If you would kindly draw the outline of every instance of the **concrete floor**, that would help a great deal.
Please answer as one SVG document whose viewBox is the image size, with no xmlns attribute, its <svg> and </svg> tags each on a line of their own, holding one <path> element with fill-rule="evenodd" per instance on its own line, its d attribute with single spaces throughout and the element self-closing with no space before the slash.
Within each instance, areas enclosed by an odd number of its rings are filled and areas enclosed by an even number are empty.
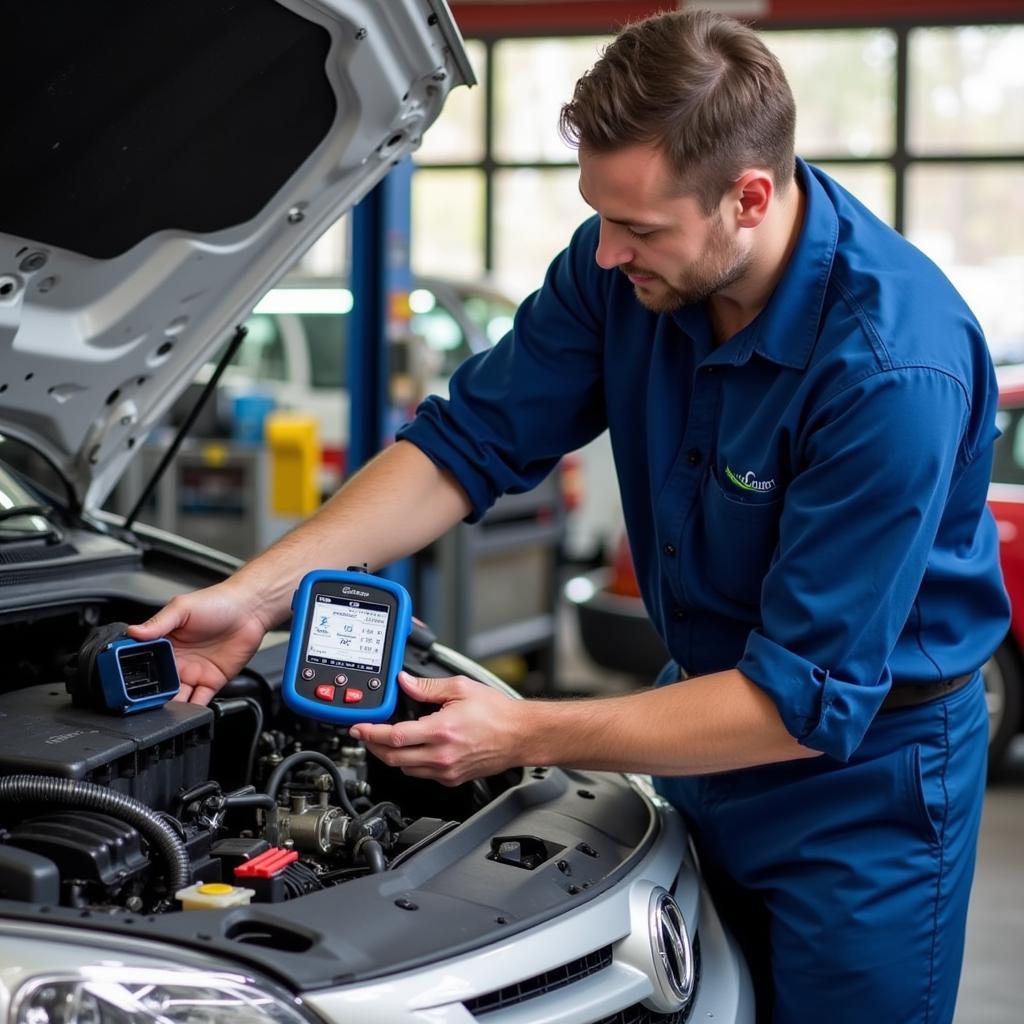
<svg viewBox="0 0 1024 1024">
<path fill-rule="evenodd" d="M 1024 736 L 1017 738 L 1006 777 L 990 785 L 985 804 L 975 880 L 968 920 L 966 950 L 955 1024 L 1024 1024 Z M 637 682 L 630 677 L 609 673 L 591 664 L 582 650 L 571 608 L 563 607 L 560 612 L 557 676 L 560 689 L 576 693 L 595 692 L 611 693 L 634 687 Z"/>
</svg>

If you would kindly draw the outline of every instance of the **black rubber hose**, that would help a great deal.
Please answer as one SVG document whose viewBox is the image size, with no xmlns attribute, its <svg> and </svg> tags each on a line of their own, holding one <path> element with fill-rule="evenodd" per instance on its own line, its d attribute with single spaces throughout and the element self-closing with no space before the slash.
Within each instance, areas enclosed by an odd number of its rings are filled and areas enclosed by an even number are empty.
<svg viewBox="0 0 1024 1024">
<path fill-rule="evenodd" d="M 54 804 L 79 809 L 87 809 L 109 814 L 133 826 L 154 846 L 159 850 L 167 866 L 169 887 L 171 894 L 191 884 L 191 866 L 186 847 L 174 830 L 144 804 L 133 798 L 91 783 L 48 776 L 15 775 L 0 779 L 0 803 Z"/>
<path fill-rule="evenodd" d="M 352 818 L 356 817 L 356 812 L 348 795 L 344 780 L 338 767 L 328 756 L 315 751 L 298 751 L 285 758 L 274 770 L 266 784 L 266 793 L 276 800 L 278 790 L 285 776 L 297 765 L 307 762 L 321 764 L 331 776 L 338 801 L 346 813 Z"/>
<path fill-rule="evenodd" d="M 224 799 L 224 806 L 229 809 L 244 808 L 256 808 L 277 811 L 277 803 L 272 795 L 265 793 L 245 793 L 228 795 Z"/>
<path fill-rule="evenodd" d="M 388 867 L 381 843 L 374 839 L 365 839 L 359 845 L 358 853 L 367 863 L 372 873 L 384 873 Z"/>
<path fill-rule="evenodd" d="M 401 811 L 393 802 L 381 802 L 364 811 L 352 822 L 351 831 L 353 835 L 361 835 L 371 838 L 379 839 L 386 835 L 390 835 L 391 829 L 400 830 L 403 825 Z"/>
<path fill-rule="evenodd" d="M 278 806 L 274 797 L 268 793 L 260 793 L 250 792 L 232 794 L 225 797 L 224 804 L 225 808 L 229 810 L 244 808 L 256 808 L 265 811 L 264 825 L 266 833 L 265 837 L 272 845 L 276 845 L 279 840 L 278 829 Z"/>
</svg>

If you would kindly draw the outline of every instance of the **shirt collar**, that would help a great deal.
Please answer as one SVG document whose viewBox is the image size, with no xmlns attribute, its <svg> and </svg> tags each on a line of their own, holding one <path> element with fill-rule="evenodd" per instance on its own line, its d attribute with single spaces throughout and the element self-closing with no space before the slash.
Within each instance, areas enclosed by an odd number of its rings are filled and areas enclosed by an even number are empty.
<svg viewBox="0 0 1024 1024">
<path fill-rule="evenodd" d="M 703 342 L 712 349 L 706 362 L 741 364 L 754 352 L 778 364 L 799 369 L 806 367 L 815 343 L 838 237 L 838 217 L 831 201 L 812 170 L 804 161 L 798 158 L 796 162 L 797 179 L 805 194 L 805 213 L 800 235 L 785 271 L 767 304 L 754 321 L 717 350 L 711 343 L 705 302 L 686 307 L 674 314 L 677 323 L 692 337 Z"/>
</svg>

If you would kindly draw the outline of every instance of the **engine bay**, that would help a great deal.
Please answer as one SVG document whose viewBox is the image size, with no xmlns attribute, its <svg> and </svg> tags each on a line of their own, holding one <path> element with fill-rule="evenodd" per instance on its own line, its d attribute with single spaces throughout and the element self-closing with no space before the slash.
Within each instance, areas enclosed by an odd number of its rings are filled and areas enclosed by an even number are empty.
<svg viewBox="0 0 1024 1024">
<path fill-rule="evenodd" d="M 619 774 L 531 766 L 453 787 L 407 776 L 375 759 L 340 726 L 294 715 L 281 697 L 288 633 L 273 633 L 209 707 L 177 702 L 123 716 L 74 705 L 65 685 L 68 667 L 93 631 L 116 622 L 141 622 L 180 591 L 222 579 L 223 568 L 154 541 L 143 553 L 109 537 L 91 563 L 7 576 L 0 599 L 0 920 L 48 921 L 69 936 L 78 928 L 109 942 L 143 939 L 252 966 L 297 991 L 408 970 L 527 930 L 607 891 L 644 856 L 659 835 L 659 815 L 633 781 Z M 500 689 L 504 684 L 476 663 L 416 629 L 405 647 L 404 668 L 418 677 L 467 675 Z M 433 710 L 401 697 L 394 719 L 416 718 Z"/>
<path fill-rule="evenodd" d="M 219 890 L 211 906 L 231 906 L 227 888 L 257 903 L 278 903 L 395 867 L 457 826 L 519 777 L 472 783 L 455 791 L 409 779 L 375 761 L 341 728 L 295 716 L 284 707 L 273 679 L 251 668 L 207 707 L 178 702 L 126 716 L 73 705 L 59 673 L 99 616 L 117 612 L 108 606 L 39 613 L 33 621 L 2 627 L 7 692 L 0 693 L 0 869 L 3 898 L 79 909 L 163 913 L 181 908 L 176 893 L 186 888 Z M 430 639 L 409 651 L 414 671 L 424 673 Z M 271 665 L 276 661 L 273 646 L 258 659 Z"/>
</svg>

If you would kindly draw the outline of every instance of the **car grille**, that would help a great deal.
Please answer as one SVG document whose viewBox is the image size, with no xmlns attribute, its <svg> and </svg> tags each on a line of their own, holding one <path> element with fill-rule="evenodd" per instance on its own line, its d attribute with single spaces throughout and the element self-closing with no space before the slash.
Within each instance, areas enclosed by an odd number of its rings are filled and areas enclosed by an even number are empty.
<svg viewBox="0 0 1024 1024">
<path fill-rule="evenodd" d="M 490 1012 L 516 1005 L 526 1000 L 537 997 L 588 977 L 612 965 L 612 946 L 607 946 L 599 950 L 544 973 L 464 1002 L 466 1009 L 475 1016 L 480 1017 Z M 595 1021 L 592 1024 L 687 1024 L 696 1001 L 700 983 L 701 967 L 699 936 L 693 943 L 694 971 L 694 983 L 693 996 L 687 1006 L 673 1013 L 661 1013 L 637 1004 Z"/>
<path fill-rule="evenodd" d="M 641 1004 L 637 1004 L 593 1023 L 595 1024 L 683 1024 L 688 1016 L 686 1008 L 674 1013 L 663 1014 L 649 1009 Z"/>
<path fill-rule="evenodd" d="M 612 962 L 612 950 L 610 945 L 594 952 L 541 974 L 495 991 L 465 1001 L 466 1009 L 478 1016 L 514 1005 L 574 983 L 610 966 Z"/>
<path fill-rule="evenodd" d="M 672 1013 L 660 1013 L 638 1004 L 593 1022 L 593 1024 L 687 1024 L 697 1000 L 697 995 L 699 988 L 701 963 L 699 937 L 693 942 L 694 972 L 694 982 L 693 995 L 688 1004 L 680 1010 Z"/>
</svg>

